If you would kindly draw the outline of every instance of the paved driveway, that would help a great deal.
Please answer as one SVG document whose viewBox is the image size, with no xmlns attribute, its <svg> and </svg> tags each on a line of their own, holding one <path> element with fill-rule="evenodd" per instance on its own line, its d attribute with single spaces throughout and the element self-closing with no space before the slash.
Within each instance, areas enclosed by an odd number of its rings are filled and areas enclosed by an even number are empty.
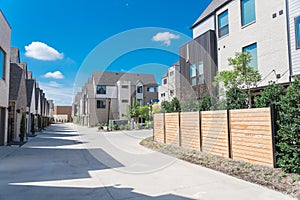
<svg viewBox="0 0 300 200">
<path fill-rule="evenodd" d="M 50 127 L 35 138 L 31 138 L 29 143 L 20 148 L 16 147 L 0 147 L 0 200 L 41 200 L 45 199 L 58 200 L 68 199 L 73 200 L 113 200 L 137 199 L 186 200 L 192 199 L 209 200 L 231 200 L 235 199 L 248 200 L 252 199 L 259 200 L 287 200 L 291 198 L 282 194 L 223 174 L 173 158 L 147 149 L 138 144 L 141 139 L 152 135 L 151 131 L 115 132 L 97 132 L 97 130 L 71 125 L 58 124 Z"/>
</svg>

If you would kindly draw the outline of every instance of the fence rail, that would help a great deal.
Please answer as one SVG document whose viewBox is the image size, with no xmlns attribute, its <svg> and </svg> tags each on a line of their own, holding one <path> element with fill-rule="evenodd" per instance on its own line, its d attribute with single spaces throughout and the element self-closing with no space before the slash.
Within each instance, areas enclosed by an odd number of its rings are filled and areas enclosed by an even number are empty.
<svg viewBox="0 0 300 200">
<path fill-rule="evenodd" d="M 220 156 L 248 162 L 253 164 L 257 164 L 271 167 L 275 167 L 274 144 L 274 122 L 273 107 L 269 108 L 252 109 L 236 110 L 213 111 L 195 112 L 169 113 L 154 114 L 154 139 L 159 142 L 179 146 L 186 148 L 200 151 Z"/>
</svg>

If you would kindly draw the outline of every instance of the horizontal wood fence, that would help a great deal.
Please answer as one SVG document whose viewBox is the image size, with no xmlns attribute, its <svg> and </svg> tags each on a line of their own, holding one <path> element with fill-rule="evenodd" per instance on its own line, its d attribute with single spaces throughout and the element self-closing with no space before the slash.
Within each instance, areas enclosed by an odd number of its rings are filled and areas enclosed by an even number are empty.
<svg viewBox="0 0 300 200">
<path fill-rule="evenodd" d="M 158 142 L 179 146 L 190 149 L 197 150 L 208 153 L 237 160 L 245 161 L 250 163 L 273 167 L 276 167 L 274 138 L 275 130 L 274 107 L 269 108 L 252 109 L 236 110 L 214 111 L 194 112 L 172 113 L 162 113 L 154 115 L 154 140 Z"/>
</svg>

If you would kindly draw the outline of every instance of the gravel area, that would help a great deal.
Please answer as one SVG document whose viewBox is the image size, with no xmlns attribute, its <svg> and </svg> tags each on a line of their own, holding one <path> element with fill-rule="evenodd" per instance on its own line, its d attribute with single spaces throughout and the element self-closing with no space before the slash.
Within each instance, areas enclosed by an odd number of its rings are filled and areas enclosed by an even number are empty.
<svg viewBox="0 0 300 200">
<path fill-rule="evenodd" d="M 288 194 L 300 200 L 300 175 L 296 174 L 292 174 L 283 172 L 280 168 L 270 168 L 263 166 L 250 164 L 245 162 L 238 161 L 209 154 L 198 151 L 186 149 L 179 147 L 156 142 L 155 142 L 152 137 L 145 139 L 139 144 L 151 149 L 183 160 L 227 174 L 244 180 L 270 188 L 283 193 Z"/>
</svg>

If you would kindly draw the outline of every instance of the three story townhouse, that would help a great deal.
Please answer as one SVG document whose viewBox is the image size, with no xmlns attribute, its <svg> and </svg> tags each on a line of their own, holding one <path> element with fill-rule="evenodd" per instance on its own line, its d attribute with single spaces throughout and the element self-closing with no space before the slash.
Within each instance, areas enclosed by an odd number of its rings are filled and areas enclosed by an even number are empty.
<svg viewBox="0 0 300 200">
<path fill-rule="evenodd" d="M 5 145 L 7 144 L 7 140 L 8 120 L 9 95 L 9 86 L 10 80 L 9 82 L 10 72 L 10 50 L 11 32 L 11 28 L 1 10 L 0 11 L 0 98 L 0 146 Z"/>
</svg>

